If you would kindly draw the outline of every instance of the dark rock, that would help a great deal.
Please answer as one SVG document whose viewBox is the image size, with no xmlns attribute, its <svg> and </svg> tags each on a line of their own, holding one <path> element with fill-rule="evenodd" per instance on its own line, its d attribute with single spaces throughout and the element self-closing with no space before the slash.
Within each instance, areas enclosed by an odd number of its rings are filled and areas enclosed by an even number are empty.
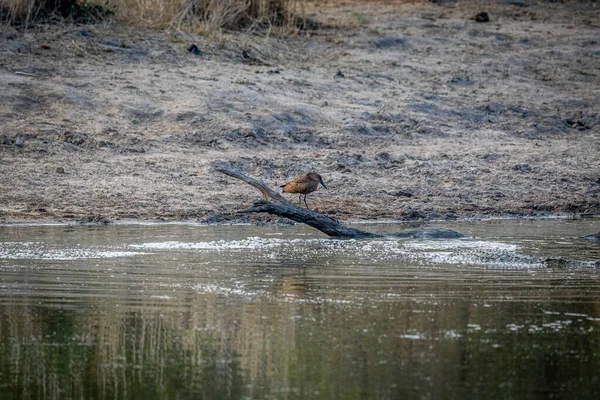
<svg viewBox="0 0 600 400">
<path fill-rule="evenodd" d="M 2 139 L 2 144 L 5 145 L 11 145 L 13 142 L 9 137 L 5 136 L 3 136 Z"/>
<path fill-rule="evenodd" d="M 250 50 L 244 50 L 243 49 L 242 54 L 243 59 L 252 61 L 256 61 L 257 59 L 253 52 Z"/>
<path fill-rule="evenodd" d="M 15 141 L 15 145 L 18 147 L 23 147 L 24 145 L 24 140 L 20 137 Z"/>
<path fill-rule="evenodd" d="M 599 232 L 595 234 L 591 234 L 583 237 L 583 238 L 594 241 L 600 241 L 600 232 Z"/>
<path fill-rule="evenodd" d="M 202 55 L 202 53 L 199 48 L 195 44 L 191 44 L 188 48 L 188 52 L 190 52 L 195 55 Z"/>
<path fill-rule="evenodd" d="M 487 12 L 481 12 L 477 14 L 476 14 L 474 18 L 475 21 L 481 23 L 489 22 L 490 21 L 489 16 Z"/>
<path fill-rule="evenodd" d="M 337 78 L 343 78 L 346 76 L 340 71 L 342 70 L 338 70 L 335 76 Z"/>
<path fill-rule="evenodd" d="M 64 174 L 65 172 L 64 168 L 62 167 L 57 167 L 56 169 L 56 173 L 60 174 Z"/>
</svg>

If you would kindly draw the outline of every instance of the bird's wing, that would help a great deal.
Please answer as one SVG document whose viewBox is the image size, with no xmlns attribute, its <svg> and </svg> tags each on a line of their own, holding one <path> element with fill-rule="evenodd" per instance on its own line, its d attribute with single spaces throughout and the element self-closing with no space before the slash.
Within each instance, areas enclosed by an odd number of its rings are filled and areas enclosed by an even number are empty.
<svg viewBox="0 0 600 400">
<path fill-rule="evenodd" d="M 300 184 L 304 184 L 308 182 L 309 180 L 309 178 L 305 175 L 300 176 L 296 177 L 289 182 L 291 183 Z"/>
</svg>

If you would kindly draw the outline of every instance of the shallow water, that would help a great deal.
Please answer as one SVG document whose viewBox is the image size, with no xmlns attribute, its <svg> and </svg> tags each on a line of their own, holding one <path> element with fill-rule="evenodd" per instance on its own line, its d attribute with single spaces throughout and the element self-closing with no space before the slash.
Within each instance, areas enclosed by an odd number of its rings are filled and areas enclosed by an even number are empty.
<svg viewBox="0 0 600 400">
<path fill-rule="evenodd" d="M 332 240 L 307 227 L 156 225 L 73 226 L 0 226 L 0 386 L 2 399 L 386 399 L 507 399 L 536 398 L 600 399 L 600 244 L 579 237 L 600 231 L 600 219 L 466 222 L 438 224 L 473 236 L 465 240 Z M 376 232 L 397 231 L 407 226 L 376 224 L 359 227 Z"/>
</svg>

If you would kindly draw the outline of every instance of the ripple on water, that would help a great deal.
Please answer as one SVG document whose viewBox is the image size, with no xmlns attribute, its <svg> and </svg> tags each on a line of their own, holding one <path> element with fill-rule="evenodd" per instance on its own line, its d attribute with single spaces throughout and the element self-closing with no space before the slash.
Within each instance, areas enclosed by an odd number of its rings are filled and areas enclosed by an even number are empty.
<svg viewBox="0 0 600 400">
<path fill-rule="evenodd" d="M 0 259 L 49 260 L 64 260 L 95 259 L 129 257 L 136 256 L 144 253 L 118 249 L 114 250 L 87 248 L 65 248 L 59 249 L 53 248 L 49 248 L 42 242 L 5 242 L 0 244 Z"/>
<path fill-rule="evenodd" d="M 341 256 L 369 262 L 403 261 L 423 265 L 445 264 L 456 265 L 473 265 L 514 269 L 547 267 L 545 261 L 535 256 L 520 254 L 518 245 L 492 241 L 460 239 L 442 240 L 408 240 L 404 239 L 348 240 L 313 238 L 300 238 L 290 239 L 267 237 L 250 237 L 240 240 L 225 240 L 190 242 L 172 241 L 137 243 L 126 243 L 108 248 L 90 247 L 49 248 L 42 242 L 10 242 L 0 243 L 0 259 L 67 260 L 130 257 L 149 254 L 176 251 L 239 252 L 251 252 L 265 258 L 278 256 L 285 254 L 289 260 L 305 260 L 316 257 Z M 576 266 L 584 267 L 595 264 L 591 262 L 579 262 Z"/>
</svg>

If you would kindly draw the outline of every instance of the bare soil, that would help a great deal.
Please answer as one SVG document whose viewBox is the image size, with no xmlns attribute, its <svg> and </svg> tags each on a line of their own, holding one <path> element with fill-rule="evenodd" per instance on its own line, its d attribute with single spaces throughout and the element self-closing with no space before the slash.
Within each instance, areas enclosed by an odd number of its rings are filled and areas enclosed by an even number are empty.
<svg viewBox="0 0 600 400">
<path fill-rule="evenodd" d="M 220 159 L 274 186 L 311 170 L 321 174 L 329 190 L 322 189 L 308 196 L 309 205 L 340 219 L 412 219 L 600 213 L 600 6 L 597 2 L 501 1 L 493 3 L 443 1 L 417 4 L 379 3 L 323 5 L 309 13 L 324 26 L 290 39 L 227 33 L 206 37 L 180 33 L 132 30 L 118 25 L 46 25 L 20 31 L 4 26 L 0 39 L 0 223 L 26 219 L 99 222 L 119 219 L 223 221 L 244 221 L 233 212 L 249 207 L 259 194 L 253 188 L 211 170 L 210 163 Z M 472 18 L 481 11 L 487 11 L 491 22 L 479 23 Z M 186 51 L 193 42 L 201 54 Z"/>
</svg>

